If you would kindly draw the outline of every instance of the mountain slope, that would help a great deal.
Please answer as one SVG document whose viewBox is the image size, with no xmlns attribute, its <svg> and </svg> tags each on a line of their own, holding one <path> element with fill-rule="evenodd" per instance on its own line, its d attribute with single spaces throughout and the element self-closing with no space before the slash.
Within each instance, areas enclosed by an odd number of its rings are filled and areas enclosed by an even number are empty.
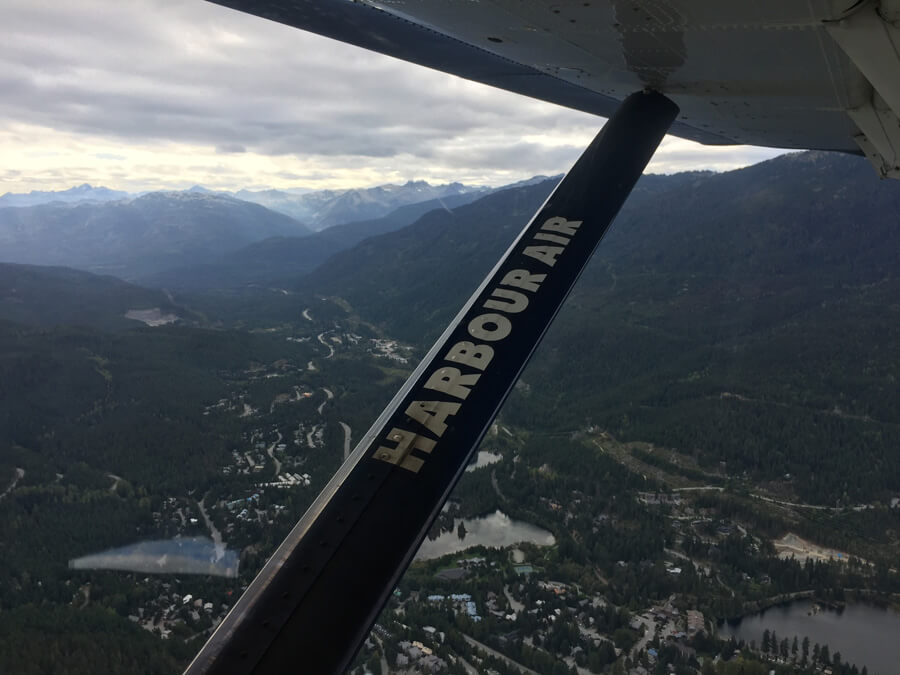
<svg viewBox="0 0 900 675">
<path fill-rule="evenodd" d="M 0 263 L 0 319 L 17 323 L 41 326 L 68 325 L 93 327 L 103 329 L 129 328 L 140 325 L 137 320 L 126 318 L 126 313 L 135 310 L 159 310 L 160 314 L 180 318 L 192 318 L 184 310 L 174 305 L 162 292 L 134 286 L 113 277 L 96 275 L 63 267 L 44 267 Z"/>
<path fill-rule="evenodd" d="M 274 236 L 309 234 L 308 230 L 295 220 L 257 205 L 224 196 L 185 192 L 181 193 L 153 193 L 131 200 L 99 204 L 83 202 L 74 205 L 48 204 L 31 207 L 0 209 L 0 257 L 2 261 L 46 265 L 64 265 L 133 279 L 171 266 L 194 264 L 212 259 L 253 242 Z"/>
<path fill-rule="evenodd" d="M 794 489 L 809 500 L 832 503 L 900 489 L 900 414 L 893 402 L 900 366 L 892 347 L 900 338 L 900 282 L 895 274 L 900 235 L 895 216 L 900 210 L 900 185 L 874 180 L 863 159 L 826 153 L 801 153 L 724 174 L 694 173 L 642 178 L 526 373 L 504 413 L 525 426 L 537 417 L 564 431 L 596 423 L 624 438 L 657 442 L 697 456 L 704 465 L 726 461 L 729 468 L 772 479 L 787 474 L 805 477 Z M 336 256 L 298 284 L 298 288 L 344 298 L 362 315 L 397 337 L 427 345 L 442 329 L 551 189 L 548 183 L 497 193 L 450 213 L 433 211 L 408 228 L 366 241 Z"/>
<path fill-rule="evenodd" d="M 315 230 L 322 230 L 338 224 L 361 220 L 369 220 L 381 217 L 405 205 L 475 193 L 485 193 L 487 189 L 455 183 L 433 186 L 425 181 L 409 181 L 403 185 L 388 184 L 369 188 L 313 191 L 300 194 L 277 190 L 252 191 L 242 190 L 235 193 L 234 197 L 256 203 L 286 214 L 308 224 Z"/>
<path fill-rule="evenodd" d="M 479 199 L 481 193 L 470 192 L 403 206 L 380 218 L 337 225 L 305 237 L 275 237 L 254 243 L 225 255 L 219 261 L 166 270 L 141 279 L 147 285 L 177 289 L 198 290 L 233 288 L 254 284 L 282 284 L 285 280 L 309 273 L 336 253 L 351 247 L 364 239 L 402 228 L 414 222 L 425 213 L 437 209 L 450 210 Z"/>
</svg>

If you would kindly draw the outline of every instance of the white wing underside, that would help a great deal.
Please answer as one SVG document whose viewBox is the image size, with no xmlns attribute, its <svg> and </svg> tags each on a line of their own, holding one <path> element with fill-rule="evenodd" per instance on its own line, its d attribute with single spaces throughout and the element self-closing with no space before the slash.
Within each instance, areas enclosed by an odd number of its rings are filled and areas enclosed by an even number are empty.
<svg viewBox="0 0 900 675">
<path fill-rule="evenodd" d="M 740 2 L 725 0 L 427 0 L 215 0 L 226 5 L 489 84 L 599 114 L 610 114 L 611 105 L 637 90 L 650 87 L 671 97 L 682 109 L 674 134 L 711 144 L 742 143 L 774 147 L 864 151 L 882 176 L 900 176 L 900 0 L 756 0 Z"/>
</svg>

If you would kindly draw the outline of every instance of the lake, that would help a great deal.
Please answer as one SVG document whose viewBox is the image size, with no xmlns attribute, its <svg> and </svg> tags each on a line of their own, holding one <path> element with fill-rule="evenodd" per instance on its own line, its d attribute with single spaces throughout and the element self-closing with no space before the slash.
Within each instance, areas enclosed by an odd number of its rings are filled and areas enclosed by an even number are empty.
<svg viewBox="0 0 900 675">
<path fill-rule="evenodd" d="M 238 572 L 239 556 L 237 551 L 228 549 L 204 537 L 192 537 L 138 542 L 134 544 L 70 560 L 68 566 L 72 569 L 99 569 L 129 571 L 144 573 L 217 575 L 234 578 Z"/>
<path fill-rule="evenodd" d="M 733 636 L 748 643 L 754 639 L 757 645 L 761 644 L 764 630 L 774 631 L 780 640 L 786 637 L 792 641 L 796 635 L 802 644 L 803 636 L 809 636 L 811 653 L 813 644 L 828 645 L 831 653 L 840 652 L 843 661 L 856 664 L 860 669 L 865 665 L 871 675 L 890 675 L 897 672 L 900 659 L 900 614 L 865 603 L 851 603 L 842 610 L 820 609 L 817 613 L 813 612 L 814 601 L 802 600 L 770 608 L 760 613 L 747 616 L 735 623 L 724 622 L 718 632 L 720 637 Z"/>
<path fill-rule="evenodd" d="M 480 451 L 477 452 L 476 461 L 466 467 L 465 471 L 470 472 L 489 465 L 498 462 L 502 459 L 502 454 L 494 453 L 487 451 Z"/>
<path fill-rule="evenodd" d="M 430 559 L 461 551 L 472 546 L 481 545 L 489 547 L 506 547 L 525 542 L 543 546 L 550 546 L 556 543 L 553 534 L 528 522 L 514 520 L 499 510 L 485 517 L 463 520 L 466 532 L 465 537 L 460 539 L 457 532 L 460 520 L 454 520 L 453 530 L 442 534 L 434 540 L 426 539 L 415 556 L 419 559 Z"/>
</svg>

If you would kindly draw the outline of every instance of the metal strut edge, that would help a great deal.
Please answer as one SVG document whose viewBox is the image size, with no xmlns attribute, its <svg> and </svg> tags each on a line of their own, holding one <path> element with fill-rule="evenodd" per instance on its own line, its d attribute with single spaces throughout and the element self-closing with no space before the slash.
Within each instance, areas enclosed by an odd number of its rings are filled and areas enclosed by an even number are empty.
<svg viewBox="0 0 900 675">
<path fill-rule="evenodd" d="M 296 525 L 189 666 L 187 675 L 254 673 L 341 673 L 348 667 L 507 396 L 597 246 L 677 115 L 677 105 L 657 92 L 637 92 L 626 99 L 489 274 L 300 521 Z"/>
</svg>

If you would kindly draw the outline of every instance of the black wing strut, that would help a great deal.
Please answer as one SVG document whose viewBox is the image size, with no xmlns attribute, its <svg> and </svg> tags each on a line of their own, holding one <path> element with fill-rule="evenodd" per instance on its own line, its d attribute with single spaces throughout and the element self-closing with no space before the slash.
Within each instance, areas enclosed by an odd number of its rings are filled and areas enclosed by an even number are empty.
<svg viewBox="0 0 900 675">
<path fill-rule="evenodd" d="M 659 93 L 641 92 L 628 97 L 494 268 L 330 482 L 287 537 L 188 668 L 187 673 L 341 673 L 348 667 L 388 598 L 549 325 L 677 114 L 677 106 Z"/>
</svg>

